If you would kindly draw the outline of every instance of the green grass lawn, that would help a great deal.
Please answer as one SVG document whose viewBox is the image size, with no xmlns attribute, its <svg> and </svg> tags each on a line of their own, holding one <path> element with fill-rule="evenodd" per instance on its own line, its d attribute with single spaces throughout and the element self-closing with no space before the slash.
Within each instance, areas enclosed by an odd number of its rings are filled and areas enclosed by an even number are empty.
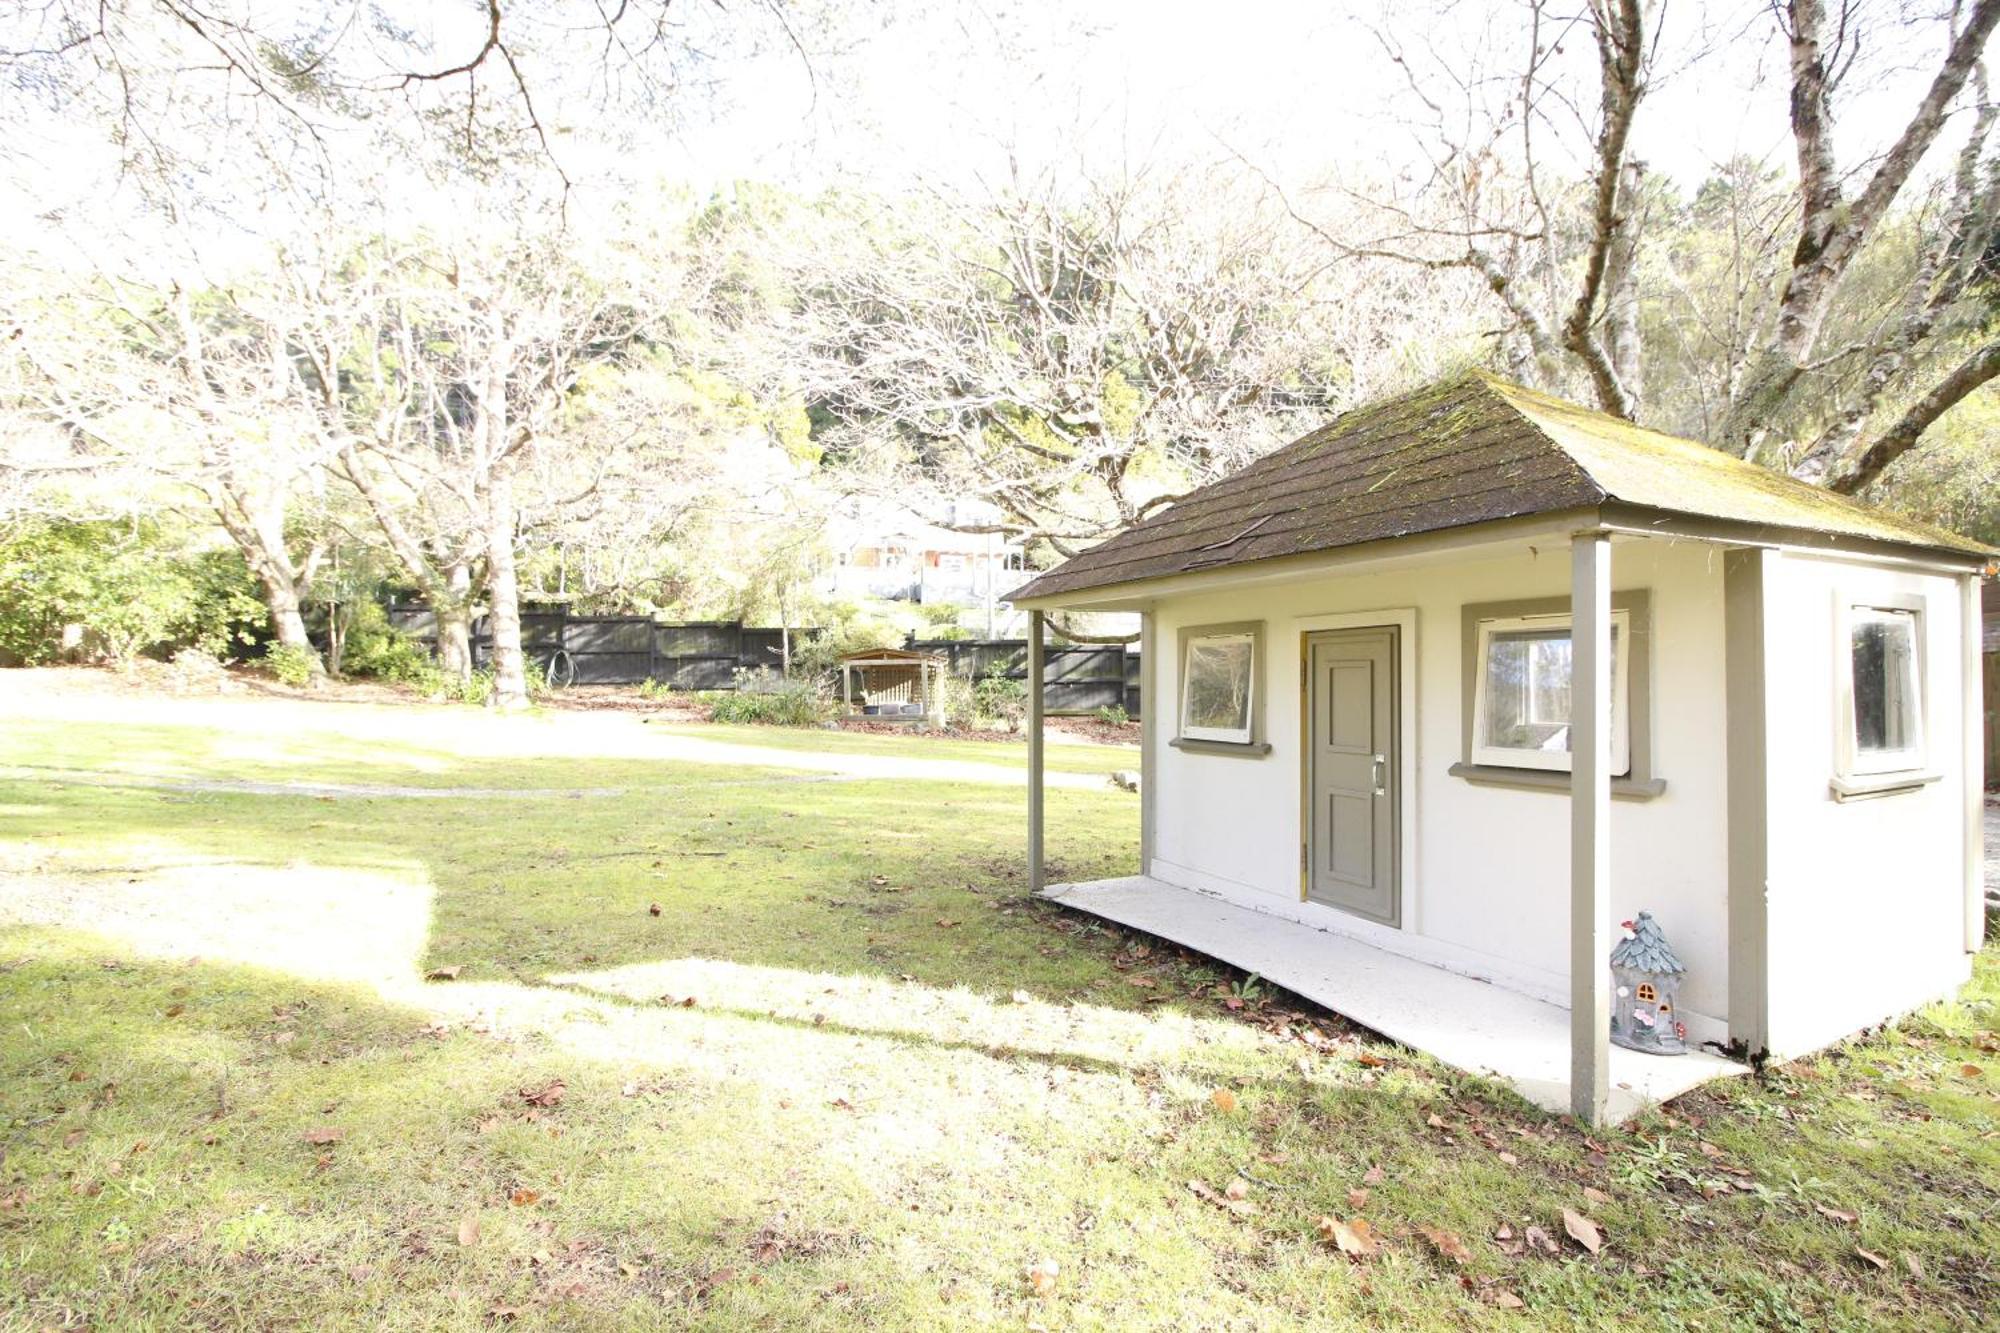
<svg viewBox="0 0 2000 1333">
<path fill-rule="evenodd" d="M 1697 1093 L 1628 1129 L 1594 1135 L 1210 965 L 1023 897 L 1021 790 L 1001 785 L 818 780 L 796 771 L 648 760 L 607 729 L 602 755 L 531 756 L 551 720 L 403 709 L 398 740 L 356 739 L 340 705 L 272 711 L 244 701 L 145 723 L 0 716 L 0 768 L 290 777 L 521 788 L 618 787 L 623 796 L 332 799 L 27 780 L 0 783 L 0 1327 L 692 1328 L 1885 1327 L 1992 1326 L 2000 1268 L 2000 959 L 1990 947 L 1962 1000 L 1826 1056 Z M 1073 878 L 1129 870 L 1138 803 L 1109 788 L 1050 793 L 1051 856 Z M 1350 1258 L 1321 1238 L 1321 1218 L 1367 1221 L 1380 1249 Z M 1603 1226 L 1596 1255 L 1564 1234 L 1566 1208 Z M 504 735 L 495 755 L 467 755 L 467 717 Z"/>
<path fill-rule="evenodd" d="M 251 704 L 231 702 L 232 708 L 196 707 L 164 721 L 123 720 L 115 726 L 77 728 L 66 717 L 10 716 L 0 764 L 99 773 L 266 782 L 352 783 L 534 789 L 649 785 L 662 771 L 647 762 L 649 751 L 668 752 L 676 740 L 768 750 L 775 765 L 792 753 L 943 760 L 1025 770 L 1027 755 L 1024 740 L 949 740 L 926 736 L 775 727 L 645 723 L 632 714 L 588 714 L 546 709 L 505 721 L 505 745 L 472 753 L 452 743 L 481 731 L 485 718 L 480 710 L 417 705 L 317 704 L 328 716 L 321 725 L 303 728 L 291 724 L 302 705 L 286 704 L 267 727 L 241 728 L 214 725 L 211 713 L 241 714 Z M 1049 773 L 1105 774 L 1139 767 L 1138 747 L 1052 740 L 1045 756 Z M 402 734 L 412 712 L 447 715 L 443 734 Z M 577 730 L 607 741 L 609 753 L 578 753 Z"/>
<path fill-rule="evenodd" d="M 832 753 L 887 755 L 919 754 L 923 757 L 1026 766 L 1025 737 L 987 740 L 934 739 L 917 734 L 903 735 L 875 732 L 783 728 L 760 726 L 681 725 L 664 727 L 666 732 L 786 750 L 813 750 Z M 1106 745 L 1064 740 L 1050 737 L 1045 761 L 1049 771 L 1108 775 L 1117 769 L 1136 770 L 1140 762 L 1137 745 Z"/>
</svg>

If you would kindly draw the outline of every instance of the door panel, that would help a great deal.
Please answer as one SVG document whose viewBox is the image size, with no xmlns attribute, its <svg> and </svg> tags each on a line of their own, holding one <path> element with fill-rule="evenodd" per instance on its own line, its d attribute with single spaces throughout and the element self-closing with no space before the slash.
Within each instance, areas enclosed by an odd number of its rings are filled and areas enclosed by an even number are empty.
<svg viewBox="0 0 2000 1333">
<path fill-rule="evenodd" d="M 1398 631 L 1392 627 L 1320 633 L 1307 637 L 1309 808 L 1313 813 L 1308 852 L 1307 898 L 1383 923 L 1399 924 L 1397 775 L 1401 760 L 1396 744 Z"/>
<path fill-rule="evenodd" d="M 1373 883 L 1375 852 L 1373 797 L 1357 794 L 1333 792 L 1327 795 L 1331 873 L 1338 879 L 1355 884 Z"/>
<path fill-rule="evenodd" d="M 1374 747 L 1373 661 L 1337 661 L 1330 665 L 1327 711 L 1330 746 L 1347 751 L 1372 751 Z"/>
</svg>

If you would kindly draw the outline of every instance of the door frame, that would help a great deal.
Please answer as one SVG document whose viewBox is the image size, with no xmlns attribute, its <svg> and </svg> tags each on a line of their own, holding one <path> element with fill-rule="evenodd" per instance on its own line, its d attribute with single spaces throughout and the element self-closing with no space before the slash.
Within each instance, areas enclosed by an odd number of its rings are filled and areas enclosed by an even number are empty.
<svg viewBox="0 0 2000 1333">
<path fill-rule="evenodd" d="M 1395 938 L 1422 933 L 1417 827 L 1420 818 L 1416 777 L 1420 755 L 1416 680 L 1420 665 L 1417 610 L 1411 606 L 1298 617 L 1294 622 L 1299 668 L 1297 727 L 1299 760 L 1299 796 L 1296 841 L 1300 849 L 1299 903 L 1339 918 L 1343 931 L 1361 936 L 1373 931 Z M 1392 926 L 1310 900 L 1310 847 L 1312 834 L 1311 701 L 1310 697 L 1309 636 L 1323 632 L 1391 627 L 1397 631 L 1398 656 L 1395 686 L 1396 744 L 1401 761 L 1395 765 L 1394 781 L 1397 802 L 1396 839 L 1398 925 Z"/>
</svg>

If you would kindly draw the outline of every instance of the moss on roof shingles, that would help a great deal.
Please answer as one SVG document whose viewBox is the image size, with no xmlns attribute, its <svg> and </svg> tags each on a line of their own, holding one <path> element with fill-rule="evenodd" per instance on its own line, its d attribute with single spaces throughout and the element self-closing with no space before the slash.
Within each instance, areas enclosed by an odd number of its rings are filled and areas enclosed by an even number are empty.
<svg viewBox="0 0 2000 1333">
<path fill-rule="evenodd" d="M 1988 553 L 1979 543 L 1811 487 L 1687 440 L 1663 434 L 1475 371 L 1353 411 L 1038 576 L 1012 596 L 1032 599 L 1616 501 L 1679 514 L 1792 528 L 1972 554 Z"/>
</svg>

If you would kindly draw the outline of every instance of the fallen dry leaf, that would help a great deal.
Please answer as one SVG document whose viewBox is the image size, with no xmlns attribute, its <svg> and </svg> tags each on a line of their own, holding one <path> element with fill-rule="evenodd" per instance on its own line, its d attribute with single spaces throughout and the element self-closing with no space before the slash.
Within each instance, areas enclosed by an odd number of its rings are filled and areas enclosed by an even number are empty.
<svg viewBox="0 0 2000 1333">
<path fill-rule="evenodd" d="M 1387 1063 L 1383 1058 L 1369 1051 L 1361 1051 L 1356 1054 L 1355 1061 L 1362 1066 L 1371 1068 L 1382 1067 Z"/>
<path fill-rule="evenodd" d="M 1032 1002 L 1033 997 L 1028 991 L 1018 989 L 1011 992 L 1010 998 L 1013 1003 L 1018 1004 L 1027 1004 Z"/>
<path fill-rule="evenodd" d="M 1347 1221 L 1323 1216 L 1316 1225 L 1319 1235 L 1342 1253 L 1357 1259 L 1367 1259 L 1379 1251 L 1380 1242 L 1367 1221 L 1358 1217 Z"/>
<path fill-rule="evenodd" d="M 559 1104 L 566 1095 L 566 1085 L 559 1077 L 538 1088 L 520 1089 L 520 1096 L 529 1105 L 539 1107 L 552 1107 Z"/>
<path fill-rule="evenodd" d="M 1920 1280 L 1924 1277 L 1924 1270 L 1920 1261 L 1914 1253 L 1904 1252 L 1901 1257 L 1904 1265 L 1911 1277 Z"/>
<path fill-rule="evenodd" d="M 1600 1205 L 1610 1205 L 1613 1201 L 1611 1197 L 1604 1192 L 1593 1187 L 1586 1186 L 1582 1192 L 1587 1201 Z"/>
<path fill-rule="evenodd" d="M 538 1201 L 540 1197 L 539 1192 L 523 1187 L 512 1191 L 509 1198 L 511 1204 L 518 1207 L 523 1207 L 531 1205 Z"/>
<path fill-rule="evenodd" d="M 654 902 L 649 905 L 648 911 L 650 916 L 657 917 L 662 916 L 663 910 L 662 905 L 657 902 Z"/>
<path fill-rule="evenodd" d="M 1043 1259 L 1027 1267 L 1024 1272 L 1028 1285 L 1035 1296 L 1046 1298 L 1054 1294 L 1059 1274 L 1059 1266 L 1054 1259 Z"/>
<path fill-rule="evenodd" d="M 1980 1065 L 1969 1063 L 1961 1064 L 1960 1072 L 1963 1077 L 1971 1079 L 1980 1077 L 1983 1071 Z"/>
<path fill-rule="evenodd" d="M 1210 1100 L 1217 1110 L 1226 1114 L 1236 1111 L 1239 1104 L 1236 1095 L 1232 1090 L 1225 1088 L 1218 1088 L 1212 1092 Z"/>
<path fill-rule="evenodd" d="M 1426 1122 L 1427 1126 L 1436 1129 L 1442 1129 L 1446 1127 L 1446 1123 L 1437 1113 L 1432 1113 L 1427 1118 Z"/>
<path fill-rule="evenodd" d="M 1832 1221 L 1848 1225 L 1858 1224 L 1858 1214 L 1852 1211 L 1833 1208 L 1823 1205 L 1815 1205 L 1815 1211 Z"/>
<path fill-rule="evenodd" d="M 74 1147 L 85 1138 L 85 1130 L 79 1128 L 69 1131 L 64 1137 L 62 1145 L 66 1148 Z"/>
<path fill-rule="evenodd" d="M 1510 1151 L 1501 1150 L 1497 1154 L 1498 1159 L 1504 1164 L 1510 1166 L 1517 1166 L 1519 1162 L 1518 1156 Z"/>
<path fill-rule="evenodd" d="M 330 1126 L 318 1126 L 304 1132 L 302 1136 L 304 1142 L 314 1145 L 329 1145 L 339 1142 L 344 1136 L 344 1130 Z"/>
<path fill-rule="evenodd" d="M 1381 1184 L 1385 1177 L 1385 1172 L 1378 1164 L 1370 1167 L 1363 1177 L 1363 1184 L 1371 1186 Z"/>
<path fill-rule="evenodd" d="M 1518 1310 L 1525 1307 L 1525 1302 L 1517 1295 L 1508 1289 L 1495 1287 L 1487 1289 L 1482 1295 L 1483 1301 L 1497 1308 Z"/>
<path fill-rule="evenodd" d="M 1231 1197 L 1224 1193 L 1219 1193 L 1202 1181 L 1189 1179 L 1187 1186 L 1190 1191 L 1203 1200 L 1225 1209 L 1238 1216 L 1247 1216 L 1254 1211 L 1254 1206 L 1240 1197 Z"/>
<path fill-rule="evenodd" d="M 1560 1246 L 1546 1230 L 1538 1226 L 1531 1225 L 1524 1231 L 1524 1240 L 1529 1247 L 1541 1249 L 1550 1254 L 1560 1253 Z"/>
<path fill-rule="evenodd" d="M 424 979 L 430 981 L 447 981 L 456 980 L 462 972 L 462 965 L 452 965 L 431 969 L 424 974 Z"/>
<path fill-rule="evenodd" d="M 1421 1233 L 1439 1253 L 1443 1257 L 1460 1266 L 1466 1265 L 1472 1258 L 1471 1252 L 1460 1237 L 1451 1232 L 1435 1228 L 1422 1228 Z"/>
<path fill-rule="evenodd" d="M 1593 1219 L 1569 1209 L 1564 1209 L 1562 1215 L 1566 1233 L 1593 1256 L 1601 1252 L 1603 1242 L 1602 1228 Z"/>
<path fill-rule="evenodd" d="M 1860 1258 L 1878 1270 L 1886 1271 L 1889 1267 L 1889 1261 L 1884 1257 L 1857 1245 L 1854 1252 Z"/>
<path fill-rule="evenodd" d="M 510 1322 L 517 1318 L 521 1312 L 520 1306 L 496 1305 L 489 1308 L 488 1314 L 489 1318 L 501 1322 Z"/>
<path fill-rule="evenodd" d="M 1248 1182 L 1240 1175 L 1231 1180 L 1224 1190 L 1224 1197 L 1231 1200 L 1242 1200 L 1247 1196 L 1248 1188 Z"/>
<path fill-rule="evenodd" d="M 458 1225 L 457 1234 L 458 1244 L 463 1247 L 470 1247 L 478 1243 L 480 1236 L 480 1226 L 477 1214 L 467 1213 L 461 1219 Z"/>
<path fill-rule="evenodd" d="M 1351 1189 L 1347 1192 L 1346 1199 L 1349 1207 L 1357 1211 L 1366 1206 L 1371 1192 L 1368 1188 L 1357 1187 Z"/>
</svg>

